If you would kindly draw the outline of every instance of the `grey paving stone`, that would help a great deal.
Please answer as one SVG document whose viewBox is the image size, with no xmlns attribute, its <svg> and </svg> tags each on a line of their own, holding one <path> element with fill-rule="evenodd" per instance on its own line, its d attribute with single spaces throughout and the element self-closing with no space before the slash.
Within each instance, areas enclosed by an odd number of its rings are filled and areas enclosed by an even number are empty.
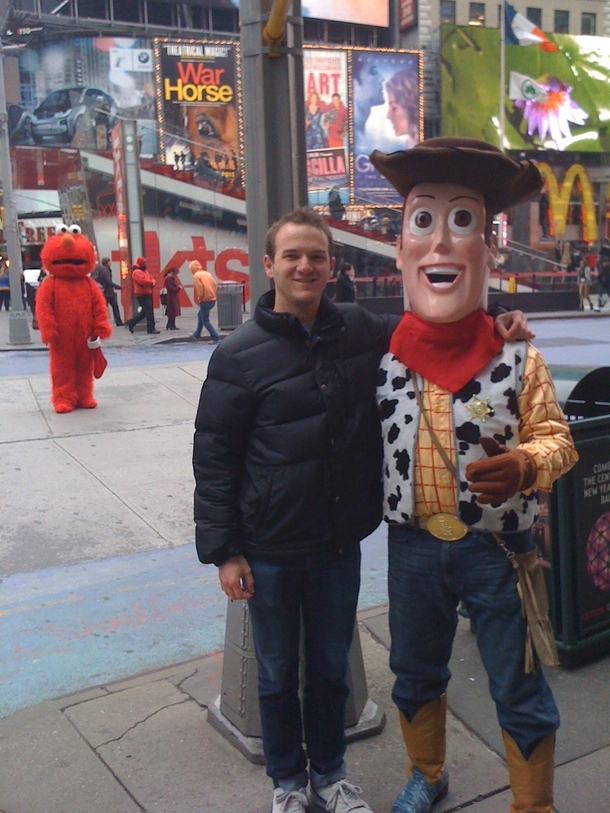
<svg viewBox="0 0 610 813">
<path fill-rule="evenodd" d="M 0 721 L 0 808 L 8 813 L 111 813 L 141 813 L 141 809 L 83 740 L 68 720 L 50 704 L 40 704 Z"/>
<path fill-rule="evenodd" d="M 186 702 L 187 696 L 176 688 L 172 683 L 166 680 L 158 680 L 88 701 L 66 709 L 65 714 L 90 745 L 95 748 L 112 740 L 118 740 L 135 727 L 144 723 L 162 709 L 178 704 Z"/>
</svg>

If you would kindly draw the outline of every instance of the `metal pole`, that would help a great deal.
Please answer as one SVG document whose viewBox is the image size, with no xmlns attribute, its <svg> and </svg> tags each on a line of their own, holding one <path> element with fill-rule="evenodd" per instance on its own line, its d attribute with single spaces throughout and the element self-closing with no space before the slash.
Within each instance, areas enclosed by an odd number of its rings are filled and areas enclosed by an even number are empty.
<svg viewBox="0 0 610 813">
<path fill-rule="evenodd" d="M 307 204 L 307 192 L 304 109 L 301 0 L 293 0 L 291 16 L 286 19 L 286 39 L 282 45 L 265 45 L 264 32 L 273 4 L 272 0 L 241 0 L 240 6 L 245 138 L 246 200 L 252 307 L 270 285 L 263 266 L 265 235 L 271 223 L 298 206 Z"/>
<path fill-rule="evenodd" d="M 504 4 L 502 2 L 500 28 L 500 92 L 499 96 L 500 100 L 499 119 L 499 148 L 503 153 L 505 150 L 505 88 L 506 78 L 505 55 L 506 36 L 505 32 L 506 24 L 505 9 Z"/>
<path fill-rule="evenodd" d="M 7 248 L 7 256 L 10 264 L 9 269 L 11 304 L 11 312 L 9 322 L 9 344 L 32 344 L 27 317 L 23 303 L 21 284 L 22 268 L 21 247 L 19 238 L 17 213 L 14 202 L 9 136 L 3 61 L 6 49 L 0 41 L 0 170 L 2 174 L 3 203 L 4 207 L 4 230 Z"/>
</svg>

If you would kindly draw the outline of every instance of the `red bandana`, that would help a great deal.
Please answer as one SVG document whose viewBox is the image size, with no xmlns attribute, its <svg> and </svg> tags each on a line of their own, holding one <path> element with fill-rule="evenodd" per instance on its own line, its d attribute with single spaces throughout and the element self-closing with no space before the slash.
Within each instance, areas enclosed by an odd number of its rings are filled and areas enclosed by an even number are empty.
<svg viewBox="0 0 610 813">
<path fill-rule="evenodd" d="M 458 321 L 449 323 L 430 322 L 411 312 L 406 312 L 393 334 L 390 343 L 390 352 L 406 366 L 431 382 L 453 393 L 458 392 L 501 351 L 504 341 L 495 331 L 492 318 L 481 308 Z"/>
</svg>

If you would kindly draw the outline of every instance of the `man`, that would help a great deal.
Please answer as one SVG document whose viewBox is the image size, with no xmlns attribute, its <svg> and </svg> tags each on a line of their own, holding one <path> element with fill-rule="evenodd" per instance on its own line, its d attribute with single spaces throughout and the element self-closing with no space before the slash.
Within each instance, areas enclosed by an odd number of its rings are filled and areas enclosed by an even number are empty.
<svg viewBox="0 0 610 813">
<path fill-rule="evenodd" d="M 392 813 L 426 813 L 448 793 L 445 747 L 446 691 L 450 675 L 448 665 L 457 622 L 457 605 L 463 600 L 476 635 L 503 734 L 514 801 L 510 813 L 551 813 L 554 741 L 560 717 L 536 657 L 527 646 L 531 630 L 539 656 L 546 646 L 556 658 L 549 619 L 537 618 L 528 631 L 518 594 L 528 580 L 519 573 L 526 566 L 530 580 L 539 569 L 529 530 L 537 515 L 536 488 L 550 491 L 553 481 L 575 464 L 577 456 L 547 368 L 540 354 L 526 341 L 505 345 L 485 312 L 491 255 L 489 247 L 493 215 L 537 194 L 543 181 L 531 162 L 517 163 L 489 144 L 472 139 L 440 138 L 424 141 L 412 149 L 387 155 L 373 152 L 371 162 L 405 198 L 402 231 L 397 243 L 397 266 L 402 270 L 407 311 L 394 334 L 380 370 L 378 393 L 384 443 L 384 515 L 389 524 L 390 665 L 396 677 L 393 692 L 410 761 L 407 782 L 392 808 Z M 549 632 L 538 641 L 538 628 Z"/>
<path fill-rule="evenodd" d="M 107 302 L 110 306 L 112 310 L 116 326 L 123 326 L 124 324 L 121 318 L 116 292 L 121 290 L 121 286 L 112 280 L 111 260 L 108 256 L 101 259 L 101 263 L 96 272 L 95 278 L 102 291 Z"/>
<path fill-rule="evenodd" d="M 372 813 L 356 788 L 346 781 L 344 722 L 347 687 L 348 654 L 354 627 L 360 576 L 360 542 L 376 528 L 381 518 L 381 437 L 375 395 L 377 369 L 397 319 L 376 316 L 354 305 L 335 306 L 323 293 L 334 267 L 331 233 L 323 219 L 313 211 L 299 208 L 271 226 L 266 239 L 265 271 L 276 287 L 260 298 L 253 318 L 226 338 L 211 358 L 198 409 L 193 458 L 196 482 L 195 511 L 197 549 L 200 561 L 218 565 L 221 587 L 231 600 L 248 599 L 259 673 L 259 699 L 267 774 L 274 780 L 273 813 L 305 813 L 308 797 L 322 809 L 339 813 Z M 303 619 L 306 668 L 302 721 L 298 690 L 300 615 Z M 522 320 L 506 314 L 513 331 L 523 331 Z M 309 766 L 301 744 L 304 730 Z"/>
<path fill-rule="evenodd" d="M 156 284 L 154 279 L 151 274 L 147 271 L 147 263 L 145 258 L 141 256 L 137 258 L 132 274 L 132 279 L 135 296 L 140 306 L 139 312 L 125 323 L 131 333 L 133 333 L 135 325 L 146 318 L 147 326 L 147 332 L 150 334 L 158 334 L 161 332 L 156 329 L 152 299 L 152 295 Z"/>
<path fill-rule="evenodd" d="M 216 304 L 217 294 L 217 284 L 215 279 L 208 271 L 204 270 L 200 262 L 196 260 L 189 262 L 189 269 L 193 276 L 195 301 L 199 306 L 198 317 L 196 329 L 192 336 L 195 340 L 200 340 L 203 327 L 207 330 L 214 344 L 218 344 L 220 340 L 220 336 L 210 321 L 210 313 Z"/>
</svg>

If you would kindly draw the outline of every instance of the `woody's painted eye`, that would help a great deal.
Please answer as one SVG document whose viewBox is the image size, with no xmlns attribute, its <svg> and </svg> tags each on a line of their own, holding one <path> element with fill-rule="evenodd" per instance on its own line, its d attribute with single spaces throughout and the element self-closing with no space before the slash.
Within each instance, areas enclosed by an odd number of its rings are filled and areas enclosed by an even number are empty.
<svg viewBox="0 0 610 813">
<path fill-rule="evenodd" d="M 411 234 L 422 236 L 430 234 L 433 231 L 435 222 L 435 217 L 434 213 L 426 208 L 418 208 L 410 215 L 409 222 L 409 229 Z"/>
<path fill-rule="evenodd" d="M 461 235 L 469 234 L 476 229 L 478 221 L 477 214 L 467 207 L 456 207 L 450 211 L 448 218 L 448 224 L 451 231 L 456 234 Z"/>
</svg>

